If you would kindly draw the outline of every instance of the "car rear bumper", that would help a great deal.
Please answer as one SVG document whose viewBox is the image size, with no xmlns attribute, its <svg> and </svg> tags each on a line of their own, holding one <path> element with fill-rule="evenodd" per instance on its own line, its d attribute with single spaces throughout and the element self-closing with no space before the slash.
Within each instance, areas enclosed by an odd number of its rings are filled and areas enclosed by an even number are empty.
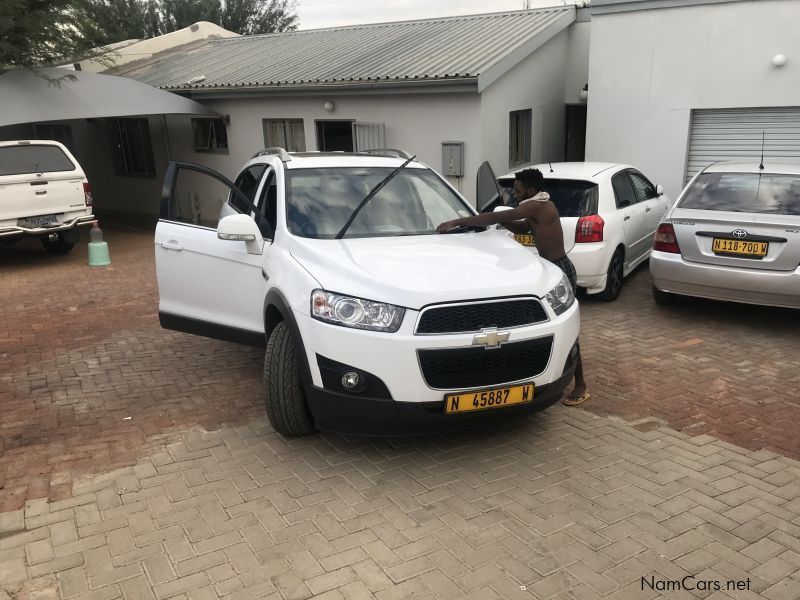
<svg viewBox="0 0 800 600">
<path fill-rule="evenodd" d="M 435 402 L 409 402 L 397 401 L 391 398 L 373 398 L 337 392 L 312 385 L 306 386 L 306 398 L 316 427 L 321 430 L 345 434 L 364 435 L 397 435 L 410 436 L 461 430 L 476 427 L 486 428 L 488 424 L 505 420 L 520 419 L 527 415 L 544 409 L 559 401 L 564 390 L 572 380 L 576 364 L 577 343 L 563 367 L 562 375 L 553 382 L 536 387 L 533 401 L 526 404 L 453 415 L 444 413 L 444 398 Z"/>
<path fill-rule="evenodd" d="M 0 237 L 11 236 L 41 237 L 49 234 L 66 231 L 78 226 L 92 225 L 96 220 L 94 215 L 85 215 L 76 217 L 63 222 L 56 223 L 51 226 L 37 227 L 25 227 L 17 225 L 13 226 L 0 226 Z"/>
<path fill-rule="evenodd" d="M 587 293 L 592 294 L 601 292 L 606 288 L 607 272 L 611 256 L 611 246 L 606 242 L 598 242 L 594 243 L 576 243 L 567 255 L 575 266 L 577 277 L 577 286 L 586 289 Z"/>
<path fill-rule="evenodd" d="M 772 271 L 726 267 L 688 262 L 681 255 L 656 251 L 652 251 L 650 262 L 650 270 L 654 286 L 662 291 L 683 295 L 736 302 L 792 308 L 800 308 L 800 267 L 792 271 Z"/>
</svg>

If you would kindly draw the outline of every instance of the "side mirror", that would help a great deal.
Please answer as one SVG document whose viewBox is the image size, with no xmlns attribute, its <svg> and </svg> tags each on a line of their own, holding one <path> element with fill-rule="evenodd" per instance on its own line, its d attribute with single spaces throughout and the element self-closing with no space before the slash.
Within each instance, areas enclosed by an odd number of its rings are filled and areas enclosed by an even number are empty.
<svg viewBox="0 0 800 600">
<path fill-rule="evenodd" d="M 222 218 L 219 222 L 217 230 L 217 235 L 219 239 L 229 241 L 244 241 L 248 254 L 255 254 L 259 255 L 263 253 L 264 240 L 258 226 L 250 216 L 241 214 L 234 214 Z"/>
<path fill-rule="evenodd" d="M 664 195 L 664 191 L 663 186 L 659 184 L 659 185 L 656 186 L 656 192 L 658 197 Z"/>
</svg>

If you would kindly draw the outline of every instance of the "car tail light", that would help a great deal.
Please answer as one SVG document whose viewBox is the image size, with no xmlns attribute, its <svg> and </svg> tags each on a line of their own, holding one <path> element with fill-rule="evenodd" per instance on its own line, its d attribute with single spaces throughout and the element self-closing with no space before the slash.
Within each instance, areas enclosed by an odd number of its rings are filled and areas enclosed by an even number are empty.
<svg viewBox="0 0 800 600">
<path fill-rule="evenodd" d="M 90 207 L 93 205 L 93 198 L 90 184 L 87 182 L 83 182 L 83 188 L 85 199 L 85 206 Z"/>
<path fill-rule="evenodd" d="M 579 218 L 576 228 L 575 243 L 603 242 L 604 220 L 598 215 L 592 215 Z"/>
<path fill-rule="evenodd" d="M 665 223 L 660 225 L 655 235 L 653 249 L 657 251 L 680 254 L 680 249 L 674 231 L 673 225 L 669 223 Z"/>
</svg>

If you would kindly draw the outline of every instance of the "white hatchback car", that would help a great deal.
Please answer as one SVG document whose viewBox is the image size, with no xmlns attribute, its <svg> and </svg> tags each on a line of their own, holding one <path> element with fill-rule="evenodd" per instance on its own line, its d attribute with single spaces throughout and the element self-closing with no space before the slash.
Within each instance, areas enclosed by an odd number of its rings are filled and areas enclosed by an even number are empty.
<svg viewBox="0 0 800 600">
<path fill-rule="evenodd" d="M 155 242 L 160 321 L 167 328 L 265 347 L 264 396 L 268 420 L 282 434 L 301 435 L 320 429 L 354 433 L 426 433 L 433 428 L 463 427 L 467 422 L 484 426 L 493 415 L 512 417 L 556 403 L 576 369 L 579 310 L 567 278 L 555 265 L 533 256 L 503 232 L 482 227 L 436 234 L 438 223 L 476 212 L 436 171 L 399 153 L 293 153 L 271 148 L 252 157 L 233 183 L 207 167 L 173 162 L 167 172 Z M 213 202 L 213 187 L 222 182 L 228 198 L 221 207 Z M 188 187 L 178 177 L 184 172 L 189 178 Z"/>
<path fill-rule="evenodd" d="M 560 212 L 566 253 L 576 267 L 578 286 L 609 301 L 614 300 L 619 296 L 624 278 L 649 257 L 656 229 L 671 203 L 660 186 L 653 185 L 641 172 L 629 165 L 592 162 L 541 164 L 525 168 L 538 168 L 544 176 L 544 188 Z M 513 193 L 515 171 L 497 179 L 504 205 L 514 204 Z M 482 211 L 495 209 L 497 195 L 491 193 L 491 188 L 487 183 L 479 184 L 479 197 L 485 189 L 484 198 L 479 198 L 479 207 Z M 518 241 L 536 253 L 535 241 L 528 236 L 516 236 Z M 481 169 L 487 170 L 480 178 L 494 178 L 487 163 Z"/>
</svg>

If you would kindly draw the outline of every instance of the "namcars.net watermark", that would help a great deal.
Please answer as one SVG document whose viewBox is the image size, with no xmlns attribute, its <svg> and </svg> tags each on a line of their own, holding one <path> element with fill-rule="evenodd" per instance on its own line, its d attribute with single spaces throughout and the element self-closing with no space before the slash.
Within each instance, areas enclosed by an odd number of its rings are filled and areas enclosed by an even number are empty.
<svg viewBox="0 0 800 600">
<path fill-rule="evenodd" d="M 641 577 L 641 590 L 647 590 L 664 592 L 675 591 L 743 591 L 750 590 L 751 579 L 741 580 L 730 580 L 724 581 L 699 579 L 691 574 L 681 579 L 676 580 L 658 579 L 653 576 L 645 577 Z"/>
</svg>

